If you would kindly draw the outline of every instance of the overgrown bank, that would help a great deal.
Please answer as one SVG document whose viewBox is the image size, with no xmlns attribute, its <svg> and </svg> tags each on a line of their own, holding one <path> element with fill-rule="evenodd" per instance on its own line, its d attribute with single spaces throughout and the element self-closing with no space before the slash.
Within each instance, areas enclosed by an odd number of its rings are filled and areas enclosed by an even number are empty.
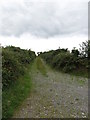
<svg viewBox="0 0 90 120">
<path fill-rule="evenodd" d="M 31 83 L 31 79 L 30 72 L 32 63 L 35 58 L 36 57 L 35 52 L 34 52 L 30 50 L 25 50 L 18 48 L 20 47 L 9 46 L 8 47 L 2 48 L 2 82 L 3 86 L 2 99 L 2 117 L 5 118 L 10 118 L 13 114 L 16 109 L 22 102 L 27 96 L 30 92 L 32 84 Z"/>
<path fill-rule="evenodd" d="M 80 49 L 82 51 L 80 51 L 77 49 L 73 48 L 71 52 L 67 49 L 60 49 L 60 48 L 56 50 L 51 50 L 47 52 L 39 53 L 39 57 L 40 55 L 51 67 L 63 72 L 69 73 L 81 76 L 88 77 L 88 72 L 89 66 L 88 61 L 89 63 L 89 59 L 88 59 L 90 55 L 90 41 L 85 41 L 87 42 L 83 42 Z"/>
</svg>

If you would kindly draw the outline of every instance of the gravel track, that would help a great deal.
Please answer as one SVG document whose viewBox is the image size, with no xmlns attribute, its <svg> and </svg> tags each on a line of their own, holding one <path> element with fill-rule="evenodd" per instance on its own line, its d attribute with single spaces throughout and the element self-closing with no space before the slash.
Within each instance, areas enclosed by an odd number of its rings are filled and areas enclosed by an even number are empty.
<svg viewBox="0 0 90 120">
<path fill-rule="evenodd" d="M 32 81 L 33 85 L 32 90 L 30 94 L 27 99 L 26 99 L 15 113 L 13 117 L 14 118 L 87 118 L 88 116 L 88 79 L 86 78 L 78 77 L 67 74 L 61 73 L 51 69 L 42 61 L 45 66 L 47 73 L 47 75 L 46 76 L 42 75 L 38 69 L 37 68 L 37 62 L 35 61 L 32 67 L 32 69 L 30 73 L 32 77 Z"/>
</svg>

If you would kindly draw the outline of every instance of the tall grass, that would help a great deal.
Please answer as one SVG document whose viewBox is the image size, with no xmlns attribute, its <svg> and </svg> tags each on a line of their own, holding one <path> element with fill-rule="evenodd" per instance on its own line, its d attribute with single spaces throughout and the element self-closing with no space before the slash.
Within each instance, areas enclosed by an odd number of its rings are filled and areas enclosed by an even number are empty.
<svg viewBox="0 0 90 120">
<path fill-rule="evenodd" d="M 45 66 L 43 63 L 42 59 L 39 57 L 38 56 L 36 60 L 37 68 L 42 74 L 42 75 L 47 76 L 47 74 Z"/>
<path fill-rule="evenodd" d="M 31 64 L 30 65 L 25 71 L 25 72 L 24 76 L 20 77 L 8 90 L 4 90 L 2 96 L 2 114 L 3 118 L 11 118 L 13 115 L 15 111 L 15 109 L 16 111 L 18 107 L 22 102 L 23 100 L 24 102 L 25 97 L 26 99 L 29 94 L 32 86 L 31 78 L 30 74 Z"/>
</svg>

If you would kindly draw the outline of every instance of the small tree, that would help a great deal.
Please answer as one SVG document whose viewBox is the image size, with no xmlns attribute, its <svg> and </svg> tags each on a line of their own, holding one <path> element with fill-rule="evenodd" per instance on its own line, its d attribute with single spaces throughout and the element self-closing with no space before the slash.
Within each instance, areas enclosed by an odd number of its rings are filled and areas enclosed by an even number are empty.
<svg viewBox="0 0 90 120">
<path fill-rule="evenodd" d="M 76 49 L 75 47 L 73 48 L 71 53 L 76 57 L 78 57 L 79 53 L 80 54 L 78 50 L 79 49 Z"/>
<path fill-rule="evenodd" d="M 79 49 L 82 57 L 88 57 L 89 54 L 90 56 L 90 40 L 89 40 L 85 42 L 82 42 L 82 46 L 81 44 Z"/>
</svg>

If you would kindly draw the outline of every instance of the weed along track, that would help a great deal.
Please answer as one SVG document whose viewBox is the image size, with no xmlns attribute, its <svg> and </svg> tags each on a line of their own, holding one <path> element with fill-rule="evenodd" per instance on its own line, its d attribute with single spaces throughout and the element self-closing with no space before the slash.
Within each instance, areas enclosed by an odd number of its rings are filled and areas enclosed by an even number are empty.
<svg viewBox="0 0 90 120">
<path fill-rule="evenodd" d="M 38 57 L 36 62 L 37 68 L 42 74 L 43 75 L 47 76 L 46 75 L 46 69 L 44 64 L 43 63 L 43 62 L 40 57 Z"/>
<path fill-rule="evenodd" d="M 32 86 L 33 86 L 30 94 L 27 99 L 26 99 L 15 113 L 13 117 L 14 118 L 78 118 L 86 118 L 88 115 L 88 81 L 86 78 L 78 77 L 63 73 L 58 72 L 53 70 L 47 66 L 41 58 L 37 57 L 32 67 L 31 73 L 32 81 Z"/>
</svg>

